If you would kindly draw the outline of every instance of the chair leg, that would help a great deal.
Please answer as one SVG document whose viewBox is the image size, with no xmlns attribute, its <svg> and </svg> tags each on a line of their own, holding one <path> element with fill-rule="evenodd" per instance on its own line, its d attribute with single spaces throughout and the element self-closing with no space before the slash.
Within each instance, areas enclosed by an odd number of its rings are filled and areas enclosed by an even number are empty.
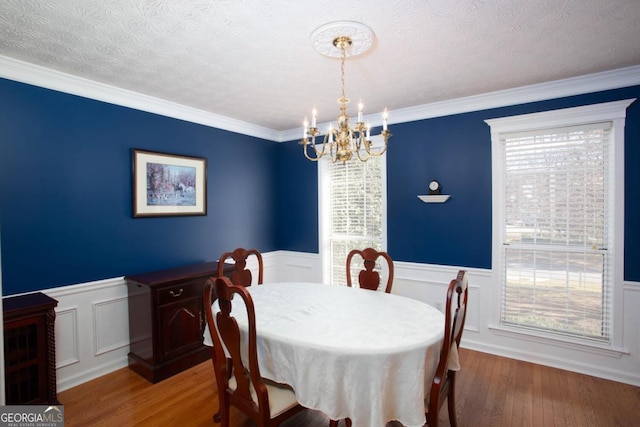
<svg viewBox="0 0 640 427">
<path fill-rule="evenodd" d="M 449 373 L 451 378 L 447 397 L 447 401 L 449 418 L 451 427 L 457 427 L 457 423 L 455 405 L 455 372 L 450 371 Z"/>
<path fill-rule="evenodd" d="M 427 426 L 430 427 L 438 427 L 438 412 L 433 413 L 433 412 L 429 411 L 431 412 L 427 413 Z"/>
<path fill-rule="evenodd" d="M 352 427 L 352 422 L 350 418 L 347 418 L 345 422 L 346 422 L 346 426 L 348 427 Z"/>
<path fill-rule="evenodd" d="M 215 415 L 214 413 L 213 419 L 215 423 L 220 423 L 220 427 L 230 427 L 230 408 L 229 403 L 224 396 L 220 401 L 219 411 Z"/>
<path fill-rule="evenodd" d="M 329 425 L 329 427 L 338 427 L 338 425 L 339 421 L 335 420 L 330 420 Z"/>
<path fill-rule="evenodd" d="M 230 427 L 230 423 L 229 416 L 230 416 L 229 412 L 229 408 L 226 408 L 226 410 L 222 410 L 221 417 L 220 426 L 223 427 Z"/>
</svg>

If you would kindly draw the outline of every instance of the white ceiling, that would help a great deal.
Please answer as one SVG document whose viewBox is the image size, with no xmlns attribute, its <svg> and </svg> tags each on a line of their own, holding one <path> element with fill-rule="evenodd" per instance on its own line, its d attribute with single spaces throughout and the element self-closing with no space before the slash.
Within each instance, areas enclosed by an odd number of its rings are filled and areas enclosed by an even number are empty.
<svg viewBox="0 0 640 427">
<path fill-rule="evenodd" d="M 371 51 L 346 60 L 346 94 L 352 101 L 348 112 L 354 116 L 357 102 L 363 101 L 366 114 L 378 113 L 388 107 L 392 124 L 394 110 L 640 65 L 640 0 L 342 0 L 95 0 L 0 0 L 0 56 L 76 76 L 280 132 L 300 127 L 315 104 L 319 112 L 318 122 L 334 121 L 339 112 L 336 100 L 340 95 L 340 60 L 318 54 L 309 37 L 316 28 L 333 21 L 346 20 L 363 23 L 372 29 L 375 37 Z"/>
</svg>

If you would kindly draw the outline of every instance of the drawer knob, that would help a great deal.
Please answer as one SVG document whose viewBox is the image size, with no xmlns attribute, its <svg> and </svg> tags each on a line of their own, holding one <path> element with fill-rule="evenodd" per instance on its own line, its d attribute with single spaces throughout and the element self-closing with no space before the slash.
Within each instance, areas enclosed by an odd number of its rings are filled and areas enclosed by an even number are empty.
<svg viewBox="0 0 640 427">
<path fill-rule="evenodd" d="M 179 291 L 175 292 L 172 290 L 169 291 L 170 295 L 174 297 L 179 297 L 181 296 L 183 292 L 183 288 L 180 288 Z"/>
</svg>

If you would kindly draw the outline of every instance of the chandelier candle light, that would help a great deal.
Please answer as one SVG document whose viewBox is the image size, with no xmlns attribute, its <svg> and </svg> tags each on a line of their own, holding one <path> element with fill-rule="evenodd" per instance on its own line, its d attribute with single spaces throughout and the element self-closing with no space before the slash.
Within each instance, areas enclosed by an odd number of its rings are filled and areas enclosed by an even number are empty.
<svg viewBox="0 0 640 427">
<path fill-rule="evenodd" d="M 383 114 L 381 135 L 385 144 L 381 147 L 372 147 L 370 125 L 363 123 L 363 103 L 358 103 L 358 110 L 357 121 L 353 129 L 350 125 L 350 119 L 346 111 L 346 106 L 350 101 L 345 94 L 345 67 L 346 51 L 354 45 L 354 40 L 361 41 L 362 45 L 357 49 L 352 50 L 354 54 L 363 53 L 372 45 L 373 33 L 369 28 L 361 24 L 353 22 L 336 22 L 318 28 L 312 35 L 312 41 L 316 44 L 316 48 L 319 52 L 329 56 L 334 56 L 335 49 L 331 51 L 322 51 L 323 47 L 319 43 L 326 42 L 328 37 L 332 37 L 332 45 L 340 51 L 341 63 L 341 79 L 342 95 L 337 101 L 340 106 L 340 114 L 337 119 L 337 129 L 331 123 L 327 132 L 324 136 L 322 144 L 316 144 L 316 137 L 321 133 L 317 126 L 317 110 L 313 108 L 311 118 L 311 127 L 305 117 L 304 124 L 303 137 L 300 142 L 303 147 L 303 151 L 306 158 L 312 161 L 317 161 L 328 153 L 333 162 L 341 161 L 345 163 L 356 156 L 360 161 L 366 161 L 371 157 L 377 157 L 385 154 L 388 144 L 388 140 L 391 135 L 387 123 L 388 115 L 386 109 Z M 315 156 L 309 155 L 310 147 Z"/>
</svg>

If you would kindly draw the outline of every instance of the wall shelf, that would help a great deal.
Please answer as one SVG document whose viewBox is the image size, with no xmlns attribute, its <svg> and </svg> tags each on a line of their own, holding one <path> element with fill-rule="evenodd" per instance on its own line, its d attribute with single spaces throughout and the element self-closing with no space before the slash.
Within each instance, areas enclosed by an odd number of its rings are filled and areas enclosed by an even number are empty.
<svg viewBox="0 0 640 427">
<path fill-rule="evenodd" d="M 421 200 L 426 203 L 443 203 L 447 201 L 451 196 L 449 195 L 418 195 L 417 197 Z"/>
</svg>

